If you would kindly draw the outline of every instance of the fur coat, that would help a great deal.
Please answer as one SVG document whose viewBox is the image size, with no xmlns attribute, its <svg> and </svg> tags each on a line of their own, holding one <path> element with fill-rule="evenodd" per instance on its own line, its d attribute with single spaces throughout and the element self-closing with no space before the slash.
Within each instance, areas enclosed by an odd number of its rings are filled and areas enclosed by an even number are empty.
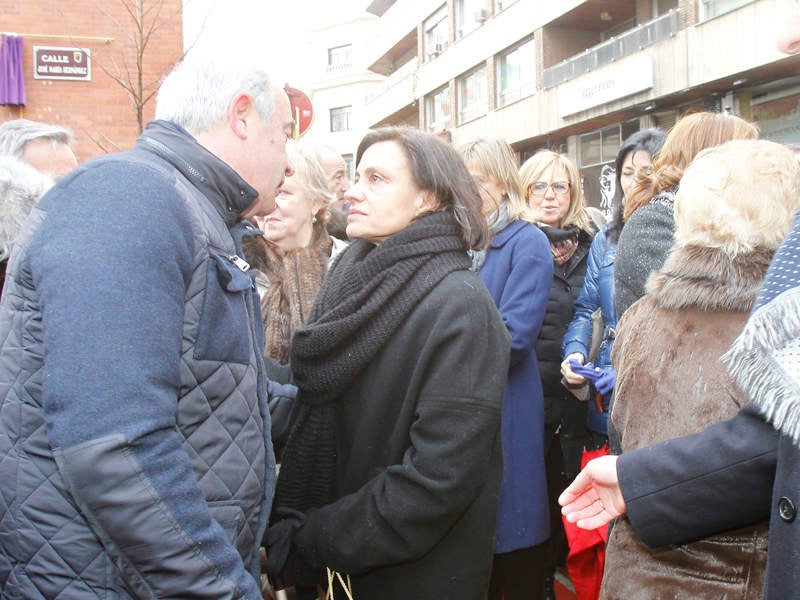
<svg viewBox="0 0 800 600">
<path fill-rule="evenodd" d="M 264 354 L 281 365 L 288 364 L 292 337 L 296 329 L 306 320 L 329 265 L 346 244 L 327 235 L 322 221 L 315 229 L 313 242 L 307 247 L 284 251 L 261 235 L 244 240 L 243 247 L 246 260 L 257 270 L 256 281 L 260 298 L 265 348 Z"/>
<path fill-rule="evenodd" d="M 646 296 L 631 306 L 619 323 L 612 359 L 616 369 L 616 398 L 611 418 L 620 435 L 623 452 L 700 431 L 708 425 L 734 416 L 749 400 L 719 360 L 743 328 L 771 258 L 771 252 L 762 250 L 730 259 L 720 249 L 680 246 L 673 249 L 662 269 L 650 275 Z M 767 523 L 761 524 L 673 547 L 650 549 L 639 540 L 625 517 L 618 520 L 608 541 L 602 598 L 759 598 L 763 586 L 767 544 Z"/>
</svg>

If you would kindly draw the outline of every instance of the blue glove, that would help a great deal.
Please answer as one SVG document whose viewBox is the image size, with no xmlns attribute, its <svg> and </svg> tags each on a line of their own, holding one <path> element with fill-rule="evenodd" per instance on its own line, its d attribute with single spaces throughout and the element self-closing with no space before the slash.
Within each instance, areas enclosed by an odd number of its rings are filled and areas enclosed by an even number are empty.
<svg viewBox="0 0 800 600">
<path fill-rule="evenodd" d="M 606 397 L 614 388 L 615 382 L 615 372 L 613 367 L 610 367 L 601 371 L 602 375 L 594 382 L 596 390 Z"/>
<path fill-rule="evenodd" d="M 575 373 L 582 376 L 594 384 L 596 390 L 605 396 L 614 389 L 615 375 L 613 367 L 606 369 L 602 369 L 590 363 L 583 365 L 576 360 L 572 358 L 569 362 L 571 370 Z"/>
<path fill-rule="evenodd" d="M 575 374 L 580 375 L 593 383 L 601 376 L 602 370 L 594 365 L 590 362 L 584 365 L 574 359 L 570 359 L 569 364 L 571 369 Z"/>
</svg>

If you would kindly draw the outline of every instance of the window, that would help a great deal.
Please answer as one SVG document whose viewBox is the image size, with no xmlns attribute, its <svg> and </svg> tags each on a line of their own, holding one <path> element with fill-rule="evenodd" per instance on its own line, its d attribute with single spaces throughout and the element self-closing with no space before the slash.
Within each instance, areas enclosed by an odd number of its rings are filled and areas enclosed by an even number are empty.
<svg viewBox="0 0 800 600">
<path fill-rule="evenodd" d="M 345 162 L 347 175 L 348 179 L 352 182 L 354 175 L 354 158 L 352 154 L 343 154 L 342 157 Z"/>
<path fill-rule="evenodd" d="M 485 0 L 455 0 L 455 7 L 456 39 L 459 39 L 474 30 L 488 18 Z"/>
<path fill-rule="evenodd" d="M 494 13 L 497 14 L 501 12 L 516 2 L 518 0 L 494 0 Z"/>
<path fill-rule="evenodd" d="M 424 52 L 426 60 L 430 60 L 436 57 L 447 47 L 449 40 L 449 27 L 447 5 L 444 5 L 424 22 Z"/>
<path fill-rule="evenodd" d="M 349 66 L 351 62 L 352 45 L 350 44 L 340 46 L 331 48 L 328 49 L 328 67 Z"/>
<path fill-rule="evenodd" d="M 486 114 L 488 107 L 488 91 L 487 68 L 483 65 L 464 75 L 457 80 L 458 100 L 458 123 L 461 124 Z"/>
<path fill-rule="evenodd" d="M 430 132 L 436 132 L 451 127 L 451 103 L 450 90 L 449 86 L 445 86 L 426 97 L 426 112 L 427 130 Z"/>
<path fill-rule="evenodd" d="M 620 146 L 627 137 L 639 130 L 639 123 L 637 118 L 620 124 L 616 124 L 579 136 L 579 165 L 583 181 L 583 191 L 588 205 L 598 207 L 609 217 L 613 210 L 611 203 L 614 193 L 615 180 L 613 167 L 613 163 Z"/>
<path fill-rule="evenodd" d="M 498 107 L 503 107 L 520 99 L 529 96 L 535 91 L 536 79 L 536 59 L 534 39 L 530 39 L 499 56 L 497 81 L 499 82 L 498 97 Z"/>
<path fill-rule="evenodd" d="M 343 107 L 334 108 L 330 109 L 330 131 L 333 132 L 349 131 L 351 128 L 352 105 Z"/>
<path fill-rule="evenodd" d="M 699 4 L 699 21 L 703 21 L 723 14 L 738 8 L 753 1 L 754 0 L 702 0 Z"/>
</svg>

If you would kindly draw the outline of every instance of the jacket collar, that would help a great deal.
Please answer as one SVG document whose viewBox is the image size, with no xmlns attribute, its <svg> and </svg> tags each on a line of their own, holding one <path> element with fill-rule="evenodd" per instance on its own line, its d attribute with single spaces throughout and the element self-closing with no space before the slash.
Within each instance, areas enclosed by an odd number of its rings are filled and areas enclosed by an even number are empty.
<svg viewBox="0 0 800 600">
<path fill-rule="evenodd" d="M 490 247 L 495 248 L 499 248 L 506 244 L 516 233 L 530 223 L 522 220 L 516 220 L 511 222 L 504 228 L 495 234 L 492 240 Z"/>
<path fill-rule="evenodd" d="M 228 165 L 200 144 L 182 127 L 174 123 L 161 120 L 150 121 L 143 133 L 137 141 L 137 147 L 157 155 L 168 162 L 197 187 L 222 217 L 229 228 L 239 220 L 241 213 L 258 197 L 258 192 L 251 186 Z"/>
</svg>

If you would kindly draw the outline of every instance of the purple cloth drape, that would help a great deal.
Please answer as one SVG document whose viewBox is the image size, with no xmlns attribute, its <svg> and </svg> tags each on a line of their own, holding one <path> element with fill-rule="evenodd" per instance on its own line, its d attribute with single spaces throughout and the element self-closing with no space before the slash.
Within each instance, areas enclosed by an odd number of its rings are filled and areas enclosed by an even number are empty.
<svg viewBox="0 0 800 600">
<path fill-rule="evenodd" d="M 0 105 L 26 105 L 25 86 L 23 68 L 23 38 L 18 36 L 3 34 L 0 49 Z"/>
</svg>

